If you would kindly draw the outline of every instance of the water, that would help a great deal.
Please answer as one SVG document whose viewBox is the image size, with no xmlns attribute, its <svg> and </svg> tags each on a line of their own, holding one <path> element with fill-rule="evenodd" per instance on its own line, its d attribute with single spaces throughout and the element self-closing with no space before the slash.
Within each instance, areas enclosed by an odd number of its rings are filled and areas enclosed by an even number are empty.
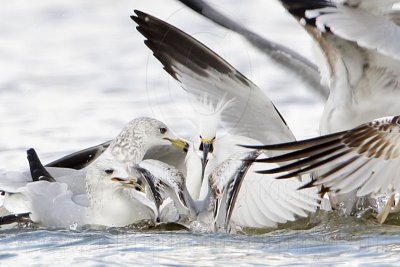
<svg viewBox="0 0 400 267">
<path fill-rule="evenodd" d="M 142 36 L 136 32 L 134 24 L 129 18 L 134 9 L 140 9 L 173 23 L 210 46 L 266 91 L 283 115 L 298 138 L 315 136 L 323 102 L 303 87 L 295 78 L 277 69 L 265 58 L 239 37 L 210 23 L 171 0 L 136 1 L 122 0 L 115 1 L 41 0 L 31 1 L 15 0 L 2 3 L 0 29 L 0 169 L 15 170 L 27 167 L 25 152 L 29 147 L 35 147 L 44 162 L 48 162 L 67 153 L 108 140 L 117 134 L 130 119 L 143 115 L 156 117 L 164 121 L 180 135 L 190 137 L 191 121 L 181 116 L 191 109 L 186 96 L 175 82 L 167 76 L 144 45 Z M 234 235 L 199 233 L 168 227 L 161 229 L 144 229 L 130 228 L 108 229 L 52 230 L 30 227 L 0 229 L 0 264 L 6 266 L 11 265 L 121 265 L 198 266 L 235 264 L 240 265 L 368 265 L 398 264 L 400 244 L 399 228 L 394 217 L 388 225 L 382 226 L 368 220 L 321 214 L 312 218 L 263 232 L 251 231 Z M 275 2 L 257 0 L 248 5 L 243 1 L 224 0 L 215 5 L 221 10 L 258 32 L 295 49 L 307 57 L 312 58 L 310 39 L 291 17 Z"/>
<path fill-rule="evenodd" d="M 201 233 L 188 232 L 184 230 L 167 231 L 163 229 L 149 230 L 138 230 L 130 228 L 73 231 L 69 230 L 17 229 L 3 231 L 0 235 L 2 246 L 0 257 L 1 262 L 5 265 L 18 264 L 55 265 L 68 266 L 75 264 L 95 265 L 150 266 L 219 266 L 233 264 L 244 266 L 258 266 L 269 265 L 280 266 L 295 265 L 299 266 L 344 265 L 367 265 L 371 266 L 394 265 L 398 264 L 400 247 L 399 226 L 379 226 L 373 223 L 349 218 L 345 219 L 326 214 L 318 216 L 318 223 L 311 228 L 305 223 L 300 228 L 298 224 L 281 229 L 262 234 L 240 234 L 236 235 Z"/>
</svg>

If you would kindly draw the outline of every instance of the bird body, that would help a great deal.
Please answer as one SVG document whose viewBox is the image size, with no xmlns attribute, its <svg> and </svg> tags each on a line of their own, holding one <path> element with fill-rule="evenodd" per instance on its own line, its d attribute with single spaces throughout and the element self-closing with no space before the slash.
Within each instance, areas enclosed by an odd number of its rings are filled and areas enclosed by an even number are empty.
<svg viewBox="0 0 400 267">
<path fill-rule="evenodd" d="M 28 173 L 23 174 L 15 172 L 6 174 L 0 185 L 0 191 L 5 192 L 2 198 L 3 205 L 10 213 L 30 213 L 31 220 L 48 227 L 58 227 L 67 228 L 71 225 L 76 225 L 80 227 L 87 224 L 95 224 L 107 226 L 123 226 L 147 219 L 154 219 L 154 204 L 137 191 L 128 189 L 112 180 L 117 177 L 128 178 L 130 164 L 136 164 L 142 160 L 147 150 L 155 146 L 164 146 L 176 142 L 180 142 L 169 130 L 165 124 L 152 118 L 140 117 L 131 121 L 101 154 L 92 162 L 82 170 L 74 170 L 62 168 L 54 168 L 48 167 L 47 169 L 54 178 L 55 182 L 41 181 L 33 181 Z M 33 166 L 43 167 L 40 162 Z"/>
<path fill-rule="evenodd" d="M 322 75 L 322 81 L 328 85 L 331 90 L 322 115 L 319 130 L 322 135 L 333 133 L 350 129 L 378 118 L 400 114 L 400 108 L 397 104 L 400 99 L 400 59 L 398 49 L 398 41 L 400 37 L 400 28 L 398 24 L 398 10 L 393 9 L 393 4 L 399 1 L 381 1 L 359 0 L 330 1 L 322 0 L 313 1 L 281 0 L 282 4 L 291 14 L 297 18 L 314 39 L 318 45 L 322 54 L 319 68 Z M 342 206 L 346 213 L 351 213 L 355 210 L 358 199 L 355 195 L 355 191 L 346 193 L 331 192 L 331 202 L 336 209 Z M 320 175 L 317 171 L 313 176 L 317 177 Z M 370 174 L 363 173 L 367 176 L 374 172 L 373 168 Z"/>
<path fill-rule="evenodd" d="M 316 196 L 297 192 L 295 186 L 287 186 L 286 181 L 277 181 L 264 177 L 269 183 L 267 188 L 259 188 L 262 192 L 269 195 L 268 203 L 261 203 L 266 200 L 260 197 L 253 187 L 242 190 L 246 180 L 249 173 L 249 168 L 252 164 L 251 160 L 258 156 L 260 152 L 254 151 L 249 151 L 244 153 L 236 153 L 217 166 L 208 177 L 209 190 L 206 197 L 201 200 L 194 200 L 186 188 L 186 177 L 174 167 L 156 160 L 144 160 L 135 167 L 140 172 L 149 185 L 148 189 L 154 186 L 156 194 L 162 199 L 161 203 L 168 198 L 173 199 L 176 210 L 179 214 L 179 222 L 189 225 L 200 223 L 204 229 L 215 231 L 235 231 L 236 227 L 276 227 L 277 223 L 284 223 L 288 220 L 295 220 L 297 216 L 307 216 L 308 212 L 315 210 L 317 205 Z M 248 201 L 251 194 L 255 194 L 251 201 Z M 154 195 L 154 199 L 159 198 Z"/>
<path fill-rule="evenodd" d="M 187 186 L 190 192 L 202 199 L 209 197 L 210 187 L 207 175 L 211 175 L 221 164 L 238 154 L 249 152 L 245 149 L 236 145 L 242 143 L 250 143 L 254 144 L 293 141 L 294 136 L 277 109 L 265 94 L 254 84 L 223 59 L 197 40 L 169 24 L 152 16 L 136 10 L 136 16 L 131 17 L 138 25 L 137 30 L 147 38 L 145 44 L 152 50 L 155 57 L 164 65 L 164 69 L 175 79 L 180 82 L 184 90 L 203 106 L 200 110 L 199 127 L 197 137 L 187 156 Z M 311 204 L 316 202 L 315 194 L 306 205 L 302 194 L 296 201 L 286 203 L 285 190 L 293 190 L 288 181 L 276 182 L 258 174 L 249 173 L 247 178 L 240 181 L 240 186 L 244 188 L 234 201 L 238 208 L 231 214 L 241 226 L 258 227 L 265 227 L 276 226 L 277 222 L 284 222 L 294 219 L 296 215 L 306 216 L 304 210 L 311 211 L 316 207 Z M 282 194 L 283 198 L 279 199 L 283 204 L 276 204 L 272 212 L 269 208 L 272 194 Z M 221 135 L 217 133 L 220 127 L 225 131 Z M 199 193 L 198 184 L 202 185 Z"/>
</svg>

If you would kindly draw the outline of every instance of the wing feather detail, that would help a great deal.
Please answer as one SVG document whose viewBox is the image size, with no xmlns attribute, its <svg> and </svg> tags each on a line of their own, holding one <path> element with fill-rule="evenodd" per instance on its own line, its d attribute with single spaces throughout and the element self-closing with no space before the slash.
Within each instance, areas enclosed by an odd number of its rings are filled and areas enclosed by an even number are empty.
<svg viewBox="0 0 400 267">
<path fill-rule="evenodd" d="M 400 174 L 398 166 L 400 162 L 400 116 L 380 118 L 350 130 L 332 134 L 336 138 L 326 143 L 319 143 L 317 137 L 309 140 L 299 141 L 298 149 L 293 142 L 290 146 L 289 156 L 285 158 L 285 154 L 280 156 L 269 158 L 267 162 L 274 162 L 275 157 L 278 163 L 287 158 L 289 162 L 280 167 L 264 171 L 266 173 L 271 173 L 280 174 L 279 178 L 287 178 L 309 173 L 316 172 L 315 179 L 301 187 L 304 188 L 320 185 L 328 187 L 331 191 L 345 193 L 353 190 L 358 189 L 357 195 L 362 196 L 372 193 L 380 192 L 383 193 L 399 189 Z M 297 152 L 303 150 L 305 144 L 308 144 L 307 150 L 308 154 Z M 287 147 L 286 144 L 272 146 L 273 149 L 279 149 L 280 146 Z M 320 137 L 322 140 L 326 139 L 325 135 Z M 292 155 L 298 155 L 297 159 Z"/>
<path fill-rule="evenodd" d="M 145 44 L 153 51 L 153 55 L 163 64 L 165 70 L 175 79 L 180 82 L 185 91 L 200 101 L 207 97 L 214 106 L 222 99 L 233 99 L 232 104 L 222 111 L 221 118 L 222 126 L 231 134 L 249 137 L 266 144 L 291 141 L 295 138 L 276 108 L 269 98 L 253 83 L 227 62 L 207 47 L 192 37 L 171 25 L 154 17 L 139 11 L 135 11 L 136 15 L 131 17 L 138 25 L 137 30 L 146 37 Z"/>
</svg>

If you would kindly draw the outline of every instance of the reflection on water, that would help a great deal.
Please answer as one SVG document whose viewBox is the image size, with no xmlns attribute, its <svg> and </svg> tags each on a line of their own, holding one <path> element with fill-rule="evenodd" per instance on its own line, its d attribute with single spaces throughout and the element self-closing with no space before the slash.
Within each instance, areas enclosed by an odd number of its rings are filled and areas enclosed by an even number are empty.
<svg viewBox="0 0 400 267">
<path fill-rule="evenodd" d="M 0 169 L 13 170 L 27 167 L 25 149 L 35 147 L 45 163 L 67 153 L 103 142 L 116 135 L 130 119 L 141 115 L 154 116 L 164 121 L 181 135 L 190 137 L 190 121 L 182 117 L 190 106 L 184 93 L 164 72 L 148 51 L 129 16 L 137 8 L 172 22 L 208 44 L 268 93 L 298 138 L 315 136 L 323 104 L 318 97 L 314 96 L 288 75 L 270 65 L 266 58 L 250 47 L 239 37 L 204 20 L 172 0 L 133 1 L 129 0 L 104 1 L 88 1 L 15 0 L 2 2 L 0 29 Z M 191 232 L 176 225 L 130 227 L 114 229 L 96 228 L 76 230 L 46 230 L 32 226 L 7 229 L 0 229 L 0 262 L 2 266 L 83 264 L 90 265 L 152 265 L 184 266 L 229 265 L 367 265 L 398 264 L 400 244 L 398 217 L 391 216 L 386 225 L 379 225 L 368 219 L 347 217 L 323 212 L 273 230 L 246 229 L 235 235 L 203 233 L 199 231 Z M 225 0 L 214 5 L 260 33 L 290 46 L 308 57 L 312 56 L 308 37 L 292 18 L 286 15 L 276 2 L 258 0 L 254 2 Z"/>
</svg>

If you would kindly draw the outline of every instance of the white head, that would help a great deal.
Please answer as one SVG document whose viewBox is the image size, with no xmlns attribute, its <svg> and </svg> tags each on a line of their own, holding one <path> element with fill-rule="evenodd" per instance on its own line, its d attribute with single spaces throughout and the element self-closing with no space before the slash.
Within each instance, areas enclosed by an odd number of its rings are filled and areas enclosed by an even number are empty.
<svg viewBox="0 0 400 267">
<path fill-rule="evenodd" d="M 114 183 L 112 179 L 115 177 L 119 177 L 121 178 L 128 179 L 129 175 L 127 170 L 126 165 L 114 159 L 110 158 L 101 157 L 92 164 L 87 168 L 86 178 L 86 182 L 87 188 L 89 195 L 100 188 L 108 189 L 109 188 L 114 188 L 117 186 L 122 186 L 118 183 Z"/>
<path fill-rule="evenodd" d="M 127 169 L 126 165 L 113 158 L 101 157 L 87 168 L 86 181 L 87 194 L 90 202 L 91 218 L 94 224 L 99 224 L 111 226 L 124 226 L 145 219 L 150 219 L 154 218 L 155 210 L 154 205 L 146 196 L 144 192 L 144 184 L 135 175 L 131 175 Z"/>
<path fill-rule="evenodd" d="M 214 140 L 215 142 L 218 127 L 221 125 L 221 116 L 223 111 L 231 105 L 234 101 L 234 99 L 228 99 L 224 97 L 214 104 L 206 97 L 201 102 L 196 105 L 199 117 L 199 132 L 200 144 L 198 148 L 202 153 L 202 180 L 204 177 L 204 172 L 206 165 L 208 161 L 208 154 L 214 152 Z"/>
<path fill-rule="evenodd" d="M 177 139 L 167 126 L 162 122 L 152 118 L 146 117 L 140 117 L 131 121 L 114 140 L 109 149 L 116 158 L 122 162 L 137 164 L 142 160 L 147 150 L 154 146 L 167 145 L 173 145 L 183 150 L 187 149 L 187 143 L 180 139 Z"/>
</svg>

